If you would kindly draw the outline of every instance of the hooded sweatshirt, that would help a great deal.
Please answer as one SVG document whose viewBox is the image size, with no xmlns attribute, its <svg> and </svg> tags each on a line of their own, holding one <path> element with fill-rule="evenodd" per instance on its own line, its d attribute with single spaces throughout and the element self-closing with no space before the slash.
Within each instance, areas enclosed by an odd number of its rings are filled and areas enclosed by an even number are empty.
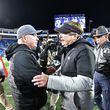
<svg viewBox="0 0 110 110">
<path fill-rule="evenodd" d="M 32 78 L 36 75 L 41 74 L 42 71 L 41 70 L 40 65 L 39 65 L 35 56 L 35 53 L 29 48 L 24 44 L 14 44 L 10 46 L 9 46 L 7 50 L 6 51 L 6 57 L 8 61 L 9 59 L 10 63 L 10 74 L 12 74 L 14 78 L 14 81 L 17 87 L 21 92 L 24 96 L 29 97 L 37 96 L 38 97 L 44 97 L 42 96 L 46 94 L 45 88 L 39 88 L 33 85 L 32 81 L 31 83 Z"/>
</svg>

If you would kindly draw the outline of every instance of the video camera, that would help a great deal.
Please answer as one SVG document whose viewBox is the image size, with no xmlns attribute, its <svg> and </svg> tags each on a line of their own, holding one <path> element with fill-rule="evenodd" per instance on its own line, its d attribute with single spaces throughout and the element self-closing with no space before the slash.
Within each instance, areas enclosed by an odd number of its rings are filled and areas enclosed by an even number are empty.
<svg viewBox="0 0 110 110">
<path fill-rule="evenodd" d="M 57 46 L 58 42 L 51 40 L 53 41 L 48 41 L 46 45 L 46 49 L 52 51 L 57 51 Z"/>
</svg>

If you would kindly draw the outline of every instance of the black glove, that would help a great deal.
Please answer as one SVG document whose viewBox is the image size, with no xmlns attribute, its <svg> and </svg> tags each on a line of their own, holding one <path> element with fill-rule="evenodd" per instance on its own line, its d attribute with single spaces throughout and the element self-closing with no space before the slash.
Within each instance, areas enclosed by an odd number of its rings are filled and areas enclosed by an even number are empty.
<svg viewBox="0 0 110 110">
<path fill-rule="evenodd" d="M 5 75 L 0 74 L 0 82 L 3 82 L 5 79 Z"/>
<path fill-rule="evenodd" d="M 46 67 L 47 65 L 48 52 L 44 50 L 40 55 L 39 60 L 40 58 L 40 64 L 42 67 Z"/>
<path fill-rule="evenodd" d="M 52 66 L 48 66 L 50 67 L 47 67 L 46 74 L 49 74 L 47 75 L 52 74 L 56 71 L 56 68 Z"/>
</svg>

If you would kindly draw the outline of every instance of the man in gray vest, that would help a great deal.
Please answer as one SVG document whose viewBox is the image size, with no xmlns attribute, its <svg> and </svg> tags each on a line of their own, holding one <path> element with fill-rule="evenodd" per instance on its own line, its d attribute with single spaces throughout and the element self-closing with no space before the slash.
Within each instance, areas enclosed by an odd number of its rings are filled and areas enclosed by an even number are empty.
<svg viewBox="0 0 110 110">
<path fill-rule="evenodd" d="M 83 30 L 81 26 L 78 22 L 71 21 L 66 23 L 59 28 L 55 30 L 58 32 L 59 32 L 59 37 L 60 41 L 65 48 L 65 49 L 62 56 L 61 67 L 60 72 L 61 70 L 61 76 L 55 76 L 49 75 L 49 76 L 44 74 L 36 76 L 33 78 L 32 82 L 39 87 L 47 86 L 47 88 L 49 88 L 61 91 L 63 94 L 64 98 L 64 103 L 63 109 L 68 110 L 77 110 L 78 108 L 82 110 L 92 110 L 91 89 L 92 90 L 92 81 L 94 71 L 95 57 L 92 50 L 92 45 L 82 38 L 81 37 L 82 32 L 83 34 Z M 79 96 L 79 98 L 80 104 L 75 103 L 76 99 L 78 99 Z"/>
</svg>

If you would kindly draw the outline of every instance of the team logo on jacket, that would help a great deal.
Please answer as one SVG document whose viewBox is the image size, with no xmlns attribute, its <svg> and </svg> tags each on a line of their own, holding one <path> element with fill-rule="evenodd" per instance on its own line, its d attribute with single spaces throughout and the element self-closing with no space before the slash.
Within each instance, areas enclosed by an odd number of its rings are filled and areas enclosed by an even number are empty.
<svg viewBox="0 0 110 110">
<path fill-rule="evenodd" d="M 70 56 L 66 59 L 70 60 Z"/>
</svg>

